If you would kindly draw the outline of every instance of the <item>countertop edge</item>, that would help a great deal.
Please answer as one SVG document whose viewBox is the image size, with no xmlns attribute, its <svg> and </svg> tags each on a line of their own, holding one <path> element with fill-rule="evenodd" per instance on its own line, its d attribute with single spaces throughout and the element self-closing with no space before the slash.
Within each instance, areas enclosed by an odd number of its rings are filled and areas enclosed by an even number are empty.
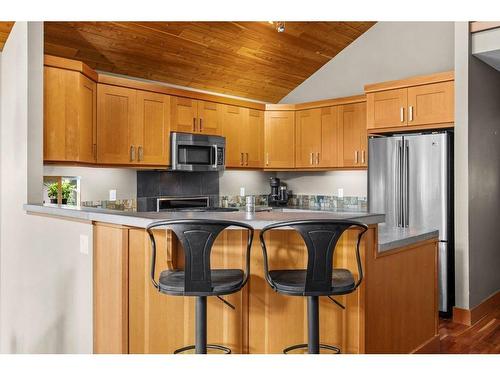
<svg viewBox="0 0 500 375">
<path fill-rule="evenodd" d="M 378 247 L 378 252 L 381 253 L 392 250 L 404 247 L 420 242 L 436 238 L 437 240 L 439 237 L 439 230 L 429 230 L 415 235 L 411 235 L 407 237 L 394 240 L 382 243 L 379 242 Z"/>
</svg>

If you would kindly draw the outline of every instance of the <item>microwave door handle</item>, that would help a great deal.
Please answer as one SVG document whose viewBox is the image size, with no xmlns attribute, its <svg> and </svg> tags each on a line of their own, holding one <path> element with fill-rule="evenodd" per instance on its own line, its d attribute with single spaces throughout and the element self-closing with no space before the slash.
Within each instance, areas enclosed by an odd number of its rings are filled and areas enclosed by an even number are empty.
<svg viewBox="0 0 500 375">
<path fill-rule="evenodd" d="M 215 155 L 214 159 L 214 163 L 213 167 L 216 168 L 217 168 L 218 164 L 218 160 L 217 145 L 213 145 Z"/>
</svg>

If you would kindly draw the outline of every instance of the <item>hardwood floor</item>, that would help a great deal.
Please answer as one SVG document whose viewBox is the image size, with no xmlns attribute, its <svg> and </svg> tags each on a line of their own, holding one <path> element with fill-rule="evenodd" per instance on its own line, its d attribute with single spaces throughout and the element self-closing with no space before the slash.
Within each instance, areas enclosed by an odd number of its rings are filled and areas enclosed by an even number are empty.
<svg viewBox="0 0 500 375">
<path fill-rule="evenodd" d="M 500 354 L 500 305 L 495 311 L 489 314 L 472 326 L 468 326 L 456 323 L 447 319 L 441 319 L 440 326 L 441 354 L 465 354 L 469 353 L 482 354 Z"/>
</svg>

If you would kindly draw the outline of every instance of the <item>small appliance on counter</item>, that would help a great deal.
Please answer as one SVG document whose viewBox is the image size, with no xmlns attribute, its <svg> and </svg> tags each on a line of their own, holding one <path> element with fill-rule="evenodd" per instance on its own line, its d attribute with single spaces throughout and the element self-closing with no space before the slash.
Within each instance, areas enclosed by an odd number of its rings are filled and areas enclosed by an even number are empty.
<svg viewBox="0 0 500 375">
<path fill-rule="evenodd" d="M 287 189 L 286 184 L 282 184 L 279 178 L 271 177 L 270 180 L 271 194 L 268 195 L 268 206 L 283 206 L 287 204 L 289 199 L 290 193 Z"/>
</svg>

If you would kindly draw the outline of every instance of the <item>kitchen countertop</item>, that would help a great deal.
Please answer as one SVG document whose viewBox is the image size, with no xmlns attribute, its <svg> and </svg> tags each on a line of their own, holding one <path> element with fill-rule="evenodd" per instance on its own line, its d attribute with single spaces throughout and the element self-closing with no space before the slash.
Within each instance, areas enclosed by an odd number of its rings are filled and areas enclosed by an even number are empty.
<svg viewBox="0 0 500 375">
<path fill-rule="evenodd" d="M 95 221 L 113 224 L 144 228 L 151 223 L 158 220 L 199 218 L 229 220 L 251 224 L 257 231 L 267 225 L 281 221 L 292 220 L 322 219 L 326 218 L 335 219 L 346 219 L 358 221 L 367 224 L 378 224 L 378 251 L 382 252 L 409 245 L 439 236 L 438 230 L 426 228 L 394 228 L 388 227 L 383 223 L 386 215 L 359 211 L 339 211 L 333 208 L 327 209 L 284 207 L 274 208 L 270 211 L 261 211 L 248 215 L 245 211 L 225 212 L 146 212 L 124 211 L 86 207 L 63 206 L 52 204 L 41 205 L 25 204 L 24 209 L 29 213 L 36 213 L 88 221 Z"/>
<path fill-rule="evenodd" d="M 208 219 L 229 220 L 251 224 L 257 230 L 261 229 L 265 226 L 277 222 L 291 220 L 324 219 L 346 219 L 358 221 L 367 225 L 383 223 L 386 215 L 366 212 L 317 211 L 305 209 L 275 208 L 271 211 L 256 212 L 250 215 L 243 211 L 227 212 L 135 212 L 119 211 L 84 207 L 76 208 L 76 207 L 53 205 L 43 205 L 25 204 L 24 209 L 29 213 L 36 213 L 89 221 L 95 221 L 128 226 L 144 228 L 151 223 L 158 220 L 177 219 Z"/>
<path fill-rule="evenodd" d="M 424 228 L 399 228 L 389 227 L 382 223 L 378 225 L 378 251 L 382 252 L 410 245 L 414 243 L 434 238 L 439 236 L 439 231 L 434 229 Z"/>
</svg>

